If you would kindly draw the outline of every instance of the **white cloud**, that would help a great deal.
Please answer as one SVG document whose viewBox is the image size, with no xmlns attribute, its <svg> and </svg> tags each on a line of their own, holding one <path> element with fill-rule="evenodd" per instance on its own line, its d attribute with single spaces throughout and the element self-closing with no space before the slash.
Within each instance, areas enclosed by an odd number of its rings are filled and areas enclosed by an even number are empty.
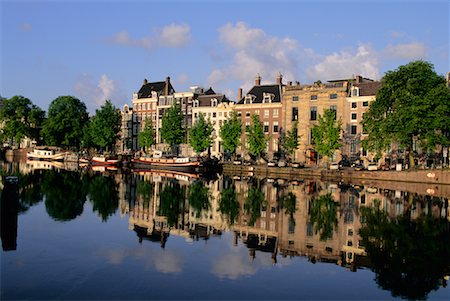
<svg viewBox="0 0 450 301">
<path fill-rule="evenodd" d="M 191 34 L 190 27 L 184 24 L 180 25 L 175 24 L 171 24 L 161 28 L 155 29 L 153 35 L 146 36 L 139 38 L 135 38 L 131 37 L 129 33 L 125 30 L 121 31 L 117 33 L 113 36 L 106 39 L 106 42 L 119 45 L 130 47 L 134 47 L 141 48 L 149 50 L 159 47 L 177 48 L 182 47 L 188 44 L 191 40 Z"/>
<path fill-rule="evenodd" d="M 379 79 L 380 75 L 379 68 L 379 61 L 377 52 L 368 44 L 360 44 L 356 50 L 344 50 L 338 53 L 336 52 L 330 55 L 325 56 L 316 64 L 310 67 L 306 70 L 306 74 L 309 80 L 314 81 L 319 79 L 324 80 L 348 78 L 354 75 L 360 75 L 374 79 Z"/>
<path fill-rule="evenodd" d="M 160 35 L 160 40 L 161 44 L 167 47 L 171 47 L 175 48 L 184 46 L 188 44 L 191 40 L 191 36 L 190 27 L 184 24 L 183 25 L 171 24 L 162 29 Z"/>
<path fill-rule="evenodd" d="M 392 45 L 388 45 L 385 50 L 385 54 L 390 58 L 399 59 L 406 59 L 410 60 L 417 59 L 423 59 L 426 55 L 426 46 L 422 43 L 414 42 L 412 43 Z"/>
<path fill-rule="evenodd" d="M 105 74 L 101 75 L 97 82 L 93 79 L 91 75 L 87 74 L 83 74 L 73 86 L 73 90 L 80 99 L 86 104 L 87 108 L 90 113 L 94 113 L 96 109 L 98 109 L 104 104 L 106 100 L 110 100 L 117 107 L 119 108 L 125 97 L 120 88 L 117 82 L 111 79 Z"/>
<path fill-rule="evenodd" d="M 244 22 L 238 22 L 235 24 L 229 23 L 218 29 L 220 41 L 224 44 L 229 56 L 231 56 L 231 63 L 223 67 L 215 68 L 210 74 L 207 80 L 208 84 L 212 86 L 223 84 L 227 84 L 231 79 L 238 80 L 241 84 L 245 91 L 252 86 L 256 75 L 260 74 L 262 78 L 262 83 L 274 83 L 276 74 L 280 71 L 285 78 L 293 78 L 298 71 L 299 56 L 301 58 L 301 50 L 297 42 L 290 38 L 280 38 L 268 35 L 263 30 L 256 28 L 252 28 Z"/>
</svg>

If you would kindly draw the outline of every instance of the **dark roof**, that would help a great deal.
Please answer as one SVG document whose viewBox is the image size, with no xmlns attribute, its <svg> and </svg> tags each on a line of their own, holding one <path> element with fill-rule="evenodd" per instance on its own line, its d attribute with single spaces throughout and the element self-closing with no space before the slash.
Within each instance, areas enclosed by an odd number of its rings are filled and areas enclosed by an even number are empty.
<svg viewBox="0 0 450 301">
<path fill-rule="evenodd" d="M 263 94 L 265 93 L 269 93 L 274 95 L 272 102 L 281 102 L 281 85 L 277 84 L 272 84 L 274 85 L 263 85 L 255 86 L 246 94 L 248 95 L 250 94 L 255 96 L 255 98 L 252 103 L 262 103 L 263 99 Z M 244 104 L 245 96 L 242 97 L 242 98 L 238 100 L 237 104 Z"/>
<path fill-rule="evenodd" d="M 218 104 L 222 102 L 229 102 L 229 101 L 224 94 L 214 94 L 208 95 L 204 94 L 206 95 L 199 95 L 197 99 L 198 99 L 199 103 L 199 107 L 202 107 L 211 106 L 211 100 L 215 98 L 216 99 Z"/>
<path fill-rule="evenodd" d="M 158 93 L 158 95 L 160 95 L 164 94 L 165 90 L 166 82 L 164 81 L 160 81 L 162 82 L 153 82 L 142 85 L 138 93 L 138 98 L 150 98 L 152 94 L 152 90 Z M 172 85 L 169 80 L 169 90 L 168 88 L 169 94 L 173 94 L 175 91 Z"/>
<path fill-rule="evenodd" d="M 211 86 L 206 92 L 203 93 L 206 95 L 212 95 L 216 94 L 212 88 Z"/>
<path fill-rule="evenodd" d="M 373 82 L 366 82 L 357 84 L 353 84 L 354 87 L 358 87 L 359 89 L 359 96 L 369 96 L 376 95 L 378 91 L 381 87 L 381 82 L 375 81 Z"/>
</svg>

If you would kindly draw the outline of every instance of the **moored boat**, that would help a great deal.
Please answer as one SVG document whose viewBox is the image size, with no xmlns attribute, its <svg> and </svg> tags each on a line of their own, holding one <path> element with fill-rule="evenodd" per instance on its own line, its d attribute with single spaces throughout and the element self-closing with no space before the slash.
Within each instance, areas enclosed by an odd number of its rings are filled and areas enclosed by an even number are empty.
<svg viewBox="0 0 450 301">
<path fill-rule="evenodd" d="M 61 161 L 65 160 L 66 152 L 61 152 L 59 148 L 46 146 L 47 147 L 35 147 L 32 151 L 27 153 L 27 158 L 30 160 L 48 160 L 57 161 Z"/>
<path fill-rule="evenodd" d="M 132 163 L 134 168 L 150 168 L 155 169 L 178 170 L 186 170 L 193 171 L 200 166 L 200 162 L 198 158 L 186 157 L 169 157 L 165 158 L 161 156 L 160 152 L 155 152 L 153 157 L 147 157 L 143 156 L 136 158 L 132 158 Z"/>
<path fill-rule="evenodd" d="M 102 155 L 95 155 L 91 160 L 92 165 L 97 165 L 112 166 L 117 165 L 119 164 L 119 160 L 116 158 L 111 157 Z"/>
</svg>

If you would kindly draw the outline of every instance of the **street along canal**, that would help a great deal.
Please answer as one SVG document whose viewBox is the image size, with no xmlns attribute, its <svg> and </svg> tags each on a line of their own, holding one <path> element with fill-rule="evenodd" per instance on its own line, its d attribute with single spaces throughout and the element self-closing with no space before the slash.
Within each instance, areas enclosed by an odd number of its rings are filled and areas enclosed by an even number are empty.
<svg viewBox="0 0 450 301">
<path fill-rule="evenodd" d="M 154 172 L 124 173 L 119 170 L 109 172 L 50 170 L 30 170 L 16 164 L 3 164 L 1 194 L 2 247 L 1 258 L 1 299 L 122 299 L 332 299 L 381 300 L 403 298 L 414 299 L 447 300 L 450 292 L 447 284 L 450 273 L 450 254 L 448 196 L 431 196 L 412 191 L 393 190 L 380 186 L 327 182 L 316 179 L 272 179 L 261 177 L 245 177 L 222 174 L 210 179 L 202 179 L 185 174 Z M 17 176 L 18 184 L 6 182 L 7 175 Z"/>
</svg>

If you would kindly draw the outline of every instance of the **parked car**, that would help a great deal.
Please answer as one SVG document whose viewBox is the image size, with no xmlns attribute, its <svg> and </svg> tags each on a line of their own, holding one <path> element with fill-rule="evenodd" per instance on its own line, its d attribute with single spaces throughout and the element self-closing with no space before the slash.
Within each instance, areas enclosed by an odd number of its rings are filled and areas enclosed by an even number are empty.
<svg viewBox="0 0 450 301">
<path fill-rule="evenodd" d="M 378 167 L 376 163 L 369 163 L 367 167 L 367 170 L 371 171 L 375 171 L 378 170 Z"/>
<path fill-rule="evenodd" d="M 282 160 L 281 159 L 278 163 L 278 167 L 286 167 L 287 165 L 286 161 Z"/>
<path fill-rule="evenodd" d="M 339 170 L 339 164 L 336 162 L 332 162 L 329 167 L 330 170 Z"/>
<path fill-rule="evenodd" d="M 273 167 L 277 166 L 276 162 L 273 161 L 269 161 L 267 164 L 268 167 Z"/>
<path fill-rule="evenodd" d="M 304 164 L 303 163 L 295 162 L 291 162 L 293 163 L 289 163 L 289 167 L 290 166 L 293 168 L 303 168 L 304 166 Z"/>
<path fill-rule="evenodd" d="M 242 161 L 240 160 L 234 160 L 233 163 L 235 165 L 241 165 L 242 163 Z"/>
<path fill-rule="evenodd" d="M 356 171 L 359 171 L 364 169 L 364 165 L 360 163 L 356 163 L 358 164 L 354 164 L 353 167 Z"/>
</svg>

